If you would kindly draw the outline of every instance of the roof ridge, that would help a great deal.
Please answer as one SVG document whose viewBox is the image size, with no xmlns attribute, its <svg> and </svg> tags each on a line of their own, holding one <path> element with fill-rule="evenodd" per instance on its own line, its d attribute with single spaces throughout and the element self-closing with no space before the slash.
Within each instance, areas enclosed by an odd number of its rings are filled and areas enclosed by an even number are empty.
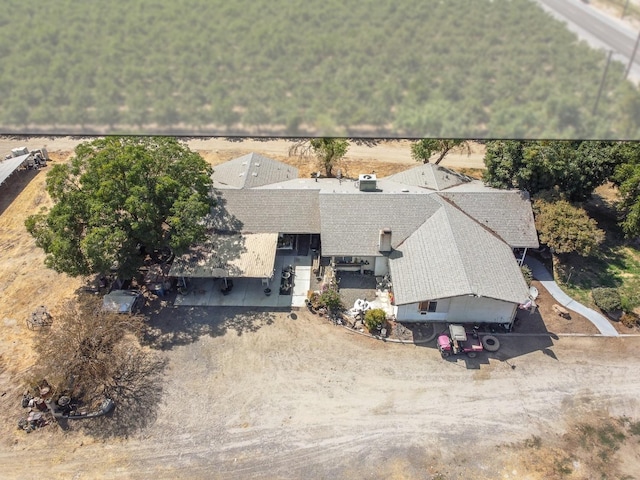
<svg viewBox="0 0 640 480">
<path fill-rule="evenodd" d="M 457 256 L 461 264 L 464 271 L 464 276 L 467 283 L 468 290 L 472 293 L 477 294 L 477 292 L 474 292 L 470 279 L 470 277 L 466 263 L 463 259 L 457 237 L 453 229 L 451 224 L 450 213 L 447 209 L 443 203 L 442 208 L 444 215 L 447 220 L 447 227 L 453 239 L 453 243 L 456 251 Z M 447 204 L 452 205 L 448 202 L 447 200 Z"/>
<path fill-rule="evenodd" d="M 494 231 L 487 226 L 481 223 L 476 219 L 457 205 L 450 199 L 442 196 L 441 193 L 447 194 L 449 192 L 435 192 L 441 199 L 454 208 L 460 212 L 468 218 L 473 222 L 481 227 L 487 232 L 492 235 L 499 240 L 507 245 L 509 244 Z M 474 192 L 467 192 L 470 193 L 476 193 Z M 480 193 L 485 193 L 484 191 Z"/>
</svg>

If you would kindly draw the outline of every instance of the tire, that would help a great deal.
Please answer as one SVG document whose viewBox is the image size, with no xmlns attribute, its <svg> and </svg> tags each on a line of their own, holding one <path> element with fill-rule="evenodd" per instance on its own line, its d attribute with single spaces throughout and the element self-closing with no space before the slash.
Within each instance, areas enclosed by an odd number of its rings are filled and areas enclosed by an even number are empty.
<svg viewBox="0 0 640 480">
<path fill-rule="evenodd" d="M 476 352 L 467 352 L 467 356 L 470 358 L 476 358 L 477 354 Z"/>
<path fill-rule="evenodd" d="M 441 351 L 441 354 L 442 358 L 446 358 L 450 356 L 449 352 L 443 351 Z"/>
<path fill-rule="evenodd" d="M 484 350 L 491 352 L 495 352 L 496 351 L 500 348 L 500 344 L 499 339 L 492 335 L 487 335 L 481 338 L 481 340 Z"/>
</svg>

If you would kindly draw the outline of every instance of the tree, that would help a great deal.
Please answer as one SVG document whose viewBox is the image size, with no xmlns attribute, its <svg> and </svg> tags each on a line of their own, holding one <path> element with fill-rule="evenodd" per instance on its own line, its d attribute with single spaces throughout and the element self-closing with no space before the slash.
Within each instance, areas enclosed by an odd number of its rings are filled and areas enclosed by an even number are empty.
<svg viewBox="0 0 640 480">
<path fill-rule="evenodd" d="M 319 299 L 320 304 L 325 306 L 329 312 L 335 312 L 343 308 L 342 300 L 338 291 L 336 288 L 331 287 L 323 291 L 320 296 Z"/>
<path fill-rule="evenodd" d="M 439 153 L 438 157 L 434 163 L 438 165 L 453 148 L 460 147 L 465 148 L 468 152 L 470 151 L 469 142 L 465 140 L 453 139 L 421 139 L 411 145 L 411 154 L 413 159 L 425 163 L 429 163 L 432 155 L 436 153 Z"/>
<path fill-rule="evenodd" d="M 640 236 L 640 144 L 633 142 L 627 142 L 618 145 L 616 152 L 620 157 L 621 161 L 612 178 L 614 183 L 618 186 L 621 198 L 618 207 L 622 217 L 620 224 L 624 232 L 627 237 L 635 237 Z"/>
<path fill-rule="evenodd" d="M 29 217 L 25 222 L 27 229 L 47 255 L 45 264 L 54 270 L 74 276 L 108 272 L 112 270 L 125 277 L 132 275 L 142 263 L 141 247 L 148 250 L 170 247 L 178 254 L 205 237 L 206 226 L 202 220 L 210 211 L 213 201 L 210 194 L 212 169 L 202 158 L 174 139 L 161 137 L 109 137 L 78 145 L 70 163 L 55 165 L 47 176 L 46 188 L 55 203 L 51 209 Z"/>
<path fill-rule="evenodd" d="M 139 344 L 146 330 L 145 317 L 103 312 L 95 296 L 82 295 L 78 299 L 63 305 L 47 335 L 37 336 L 34 349 L 38 355 L 38 361 L 30 374 L 33 380 L 46 379 L 58 395 L 68 395 L 88 410 L 95 410 L 106 396 L 116 402 L 116 409 L 109 419 L 108 425 L 102 425 L 96 421 L 90 431 L 103 436 L 111 431 L 123 433 L 132 432 L 153 420 L 153 406 L 159 401 L 162 388 L 160 380 L 166 364 L 166 359 L 149 349 L 144 348 Z"/>
<path fill-rule="evenodd" d="M 596 222 L 588 216 L 584 209 L 574 206 L 565 200 L 551 200 L 544 198 L 537 198 L 533 204 L 535 223 L 541 242 L 546 244 L 559 254 L 574 252 L 582 256 L 590 256 L 604 240 L 605 233 L 597 227 Z"/>
<path fill-rule="evenodd" d="M 316 138 L 309 141 L 312 150 L 317 157 L 321 165 L 324 169 L 327 177 L 331 177 L 333 168 L 339 160 L 340 160 L 345 156 L 349 146 L 349 142 L 345 139 L 331 138 Z"/>
<path fill-rule="evenodd" d="M 581 201 L 587 199 L 597 187 L 606 182 L 612 175 L 621 158 L 616 152 L 617 145 L 612 142 L 578 141 L 493 141 L 487 143 L 485 158 L 486 171 L 484 177 L 485 182 L 490 186 L 497 188 L 516 188 L 528 191 L 532 195 L 542 191 L 557 188 L 560 193 L 570 201 Z"/>
</svg>

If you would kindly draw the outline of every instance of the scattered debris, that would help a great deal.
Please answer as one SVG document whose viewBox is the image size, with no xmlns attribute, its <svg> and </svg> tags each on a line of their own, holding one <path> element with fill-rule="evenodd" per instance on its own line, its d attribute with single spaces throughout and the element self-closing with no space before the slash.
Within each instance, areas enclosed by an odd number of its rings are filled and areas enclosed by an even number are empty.
<svg viewBox="0 0 640 480">
<path fill-rule="evenodd" d="M 30 330 L 33 330 L 51 326 L 53 322 L 53 318 L 52 317 L 43 304 L 35 310 L 27 319 L 27 325 Z"/>
<path fill-rule="evenodd" d="M 570 315 L 569 311 L 565 308 L 557 304 L 552 305 L 552 310 L 559 316 L 566 319 L 570 319 Z"/>
</svg>

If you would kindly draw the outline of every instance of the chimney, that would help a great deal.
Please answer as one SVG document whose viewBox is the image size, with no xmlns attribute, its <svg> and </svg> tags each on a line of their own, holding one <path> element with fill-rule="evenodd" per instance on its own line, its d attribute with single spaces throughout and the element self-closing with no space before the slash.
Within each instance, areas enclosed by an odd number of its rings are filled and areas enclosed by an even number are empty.
<svg viewBox="0 0 640 480">
<path fill-rule="evenodd" d="M 384 228 L 379 231 L 379 252 L 384 253 L 392 251 L 391 243 L 391 239 L 392 231 L 388 228 Z"/>
</svg>

